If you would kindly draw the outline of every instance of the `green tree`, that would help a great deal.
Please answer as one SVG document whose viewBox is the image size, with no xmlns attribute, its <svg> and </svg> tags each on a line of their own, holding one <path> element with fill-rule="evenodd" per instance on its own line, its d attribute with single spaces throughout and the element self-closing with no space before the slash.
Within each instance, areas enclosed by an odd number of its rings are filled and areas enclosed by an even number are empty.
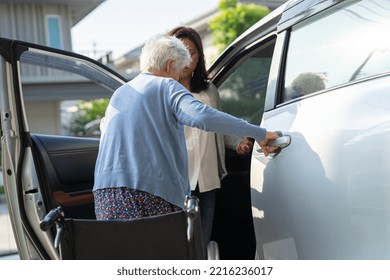
<svg viewBox="0 0 390 280">
<path fill-rule="evenodd" d="M 80 102 L 78 106 L 78 111 L 74 115 L 68 129 L 72 134 L 76 135 L 80 135 L 80 136 L 84 134 L 85 126 L 88 123 L 95 120 L 101 119 L 104 115 L 109 102 L 109 99 L 100 98 L 102 99 L 97 99 L 89 101 L 84 101 Z"/>
<path fill-rule="evenodd" d="M 210 21 L 209 26 L 214 39 L 213 43 L 218 49 L 220 53 L 240 35 L 250 27 L 265 16 L 270 12 L 267 7 L 253 4 L 246 4 L 246 5 L 238 3 L 238 0 L 220 0 L 218 8 L 221 12 Z"/>
</svg>

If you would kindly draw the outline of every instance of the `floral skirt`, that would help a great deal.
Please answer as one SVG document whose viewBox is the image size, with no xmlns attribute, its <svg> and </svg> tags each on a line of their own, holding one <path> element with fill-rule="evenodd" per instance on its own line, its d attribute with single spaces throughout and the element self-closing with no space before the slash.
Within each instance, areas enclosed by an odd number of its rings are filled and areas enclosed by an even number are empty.
<svg viewBox="0 0 390 280">
<path fill-rule="evenodd" d="M 180 211 L 182 209 L 172 204 L 157 196 L 152 195 L 146 192 L 124 187 L 118 188 L 107 188 L 94 191 L 95 212 L 97 220 L 124 219 L 134 219 L 170 213 Z"/>
</svg>

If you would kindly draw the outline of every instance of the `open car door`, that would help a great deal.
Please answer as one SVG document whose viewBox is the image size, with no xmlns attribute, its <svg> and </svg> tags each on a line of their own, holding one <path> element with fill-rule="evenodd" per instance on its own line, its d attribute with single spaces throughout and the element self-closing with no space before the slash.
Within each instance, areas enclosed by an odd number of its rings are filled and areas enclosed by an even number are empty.
<svg viewBox="0 0 390 280">
<path fill-rule="evenodd" d="M 94 217 L 93 198 L 92 194 L 94 166 L 98 150 L 99 140 L 92 138 L 61 136 L 59 101 L 100 98 L 109 98 L 116 89 L 127 81 L 103 65 L 88 58 L 75 54 L 23 42 L 0 38 L 1 110 L 2 144 L 2 162 L 6 199 L 20 259 L 59 259 L 58 251 L 53 246 L 54 236 L 53 231 L 42 231 L 39 226 L 42 219 L 53 208 L 61 206 L 66 217 L 90 219 Z M 31 124 L 32 119 L 39 120 Z"/>
</svg>

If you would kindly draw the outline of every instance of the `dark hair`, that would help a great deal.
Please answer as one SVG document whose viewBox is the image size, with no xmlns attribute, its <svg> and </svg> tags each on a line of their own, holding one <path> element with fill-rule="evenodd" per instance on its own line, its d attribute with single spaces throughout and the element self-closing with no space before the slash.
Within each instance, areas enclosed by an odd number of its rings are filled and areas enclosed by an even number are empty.
<svg viewBox="0 0 390 280">
<path fill-rule="evenodd" d="M 168 32 L 167 35 L 176 37 L 180 39 L 186 38 L 191 40 L 195 45 L 197 47 L 199 58 L 198 62 L 194 71 L 194 73 L 190 83 L 191 91 L 197 93 L 208 88 L 209 84 L 207 79 L 208 73 L 205 64 L 205 60 L 202 42 L 200 37 L 198 33 L 193 28 L 181 26 L 176 28 L 175 28 Z"/>
</svg>

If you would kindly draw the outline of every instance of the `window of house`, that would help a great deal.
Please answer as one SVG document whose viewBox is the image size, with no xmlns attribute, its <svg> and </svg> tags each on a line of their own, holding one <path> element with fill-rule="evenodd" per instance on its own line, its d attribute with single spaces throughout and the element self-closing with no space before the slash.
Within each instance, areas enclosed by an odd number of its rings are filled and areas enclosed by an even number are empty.
<svg viewBox="0 0 390 280">
<path fill-rule="evenodd" d="M 63 49 L 62 37 L 61 26 L 60 16 L 56 15 L 50 15 L 46 16 L 47 39 L 47 43 L 49 47 L 57 48 L 59 49 Z"/>
<path fill-rule="evenodd" d="M 286 64 L 284 85 L 283 102 L 305 95 L 386 72 L 390 70 L 390 1 L 381 2 L 377 1 L 365 0 L 350 4 L 351 0 L 327 12 L 309 19 L 293 28 L 291 33 Z"/>
<path fill-rule="evenodd" d="M 230 74 L 219 87 L 219 92 L 221 100 L 221 110 L 237 117 L 244 119 L 253 124 L 260 124 L 263 113 L 266 92 L 267 86 L 273 51 L 275 43 L 275 39 L 272 40 L 257 46 L 235 63 Z"/>
</svg>

